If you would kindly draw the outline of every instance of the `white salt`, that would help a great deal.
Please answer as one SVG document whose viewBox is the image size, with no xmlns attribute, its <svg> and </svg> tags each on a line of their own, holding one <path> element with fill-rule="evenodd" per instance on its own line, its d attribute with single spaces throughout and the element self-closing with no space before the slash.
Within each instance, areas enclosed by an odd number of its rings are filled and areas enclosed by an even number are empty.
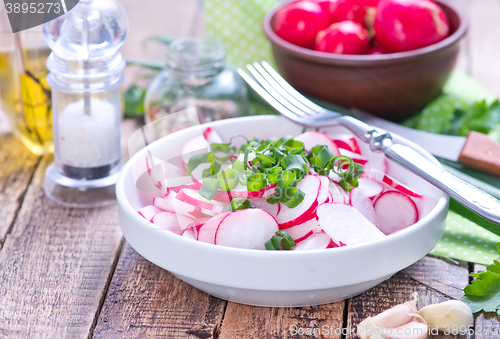
<svg viewBox="0 0 500 339">
<path fill-rule="evenodd" d="M 84 100 L 82 99 L 67 105 L 58 117 L 58 138 L 56 147 L 56 151 L 60 161 L 65 164 L 71 166 L 88 168 L 108 165 L 118 160 L 120 156 L 119 134 L 120 132 L 117 119 L 117 108 L 109 102 L 91 96 L 90 105 L 90 115 L 86 115 L 84 111 Z"/>
</svg>

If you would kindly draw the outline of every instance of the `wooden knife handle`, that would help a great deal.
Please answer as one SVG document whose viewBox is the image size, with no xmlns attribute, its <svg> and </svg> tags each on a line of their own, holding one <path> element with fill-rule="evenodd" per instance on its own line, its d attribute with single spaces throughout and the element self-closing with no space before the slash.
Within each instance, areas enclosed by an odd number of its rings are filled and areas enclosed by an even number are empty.
<svg viewBox="0 0 500 339">
<path fill-rule="evenodd" d="M 493 141 L 486 135 L 478 132 L 472 131 L 468 135 L 464 146 L 459 156 L 458 161 L 467 167 L 488 173 L 493 175 L 500 176 L 500 143 Z"/>
</svg>

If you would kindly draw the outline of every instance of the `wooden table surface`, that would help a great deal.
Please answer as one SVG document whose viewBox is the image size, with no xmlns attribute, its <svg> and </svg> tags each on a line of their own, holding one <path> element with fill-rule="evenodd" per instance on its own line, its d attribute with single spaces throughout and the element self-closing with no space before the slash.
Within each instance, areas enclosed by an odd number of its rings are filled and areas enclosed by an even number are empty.
<svg viewBox="0 0 500 339">
<path fill-rule="evenodd" d="M 469 280 L 468 273 L 485 267 L 464 262 L 456 262 L 428 256 L 376 287 L 354 298 L 327 305 L 299 308 L 266 308 L 241 305 L 212 297 L 186 284 L 138 255 L 123 238 L 119 225 L 116 206 L 96 209 L 81 209 L 65 208 L 50 201 L 43 193 L 44 170 L 52 160 L 51 156 L 38 157 L 28 152 L 9 131 L 5 118 L 0 115 L 0 338 L 239 338 L 298 338 L 302 332 L 305 338 L 357 338 L 353 333 L 339 334 L 340 329 L 354 328 L 361 320 L 394 305 L 411 299 L 412 292 L 418 292 L 419 305 L 460 298 Z M 487 88 L 500 96 L 500 73 L 498 32 L 500 28 L 500 0 L 455 0 L 469 16 L 470 28 L 458 66 L 472 75 Z M 165 21 L 188 22 L 195 8 L 193 0 L 179 2 L 169 0 L 162 3 L 170 6 Z M 476 319 L 476 338 L 499 338 L 498 318 L 480 315 Z M 138 127 L 141 122 L 130 120 L 123 123 L 123 139 Z M 178 34 L 179 25 L 160 28 Z M 138 4 L 133 0 L 121 1 L 132 8 Z M 130 45 L 124 47 L 124 53 L 134 53 Z M 472 337 L 439 335 L 438 337 Z"/>
</svg>

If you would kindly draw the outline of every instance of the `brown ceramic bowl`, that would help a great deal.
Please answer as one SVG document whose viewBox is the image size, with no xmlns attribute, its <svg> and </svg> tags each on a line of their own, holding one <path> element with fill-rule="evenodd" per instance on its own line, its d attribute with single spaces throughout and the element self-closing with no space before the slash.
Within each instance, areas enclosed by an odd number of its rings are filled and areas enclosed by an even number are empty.
<svg viewBox="0 0 500 339">
<path fill-rule="evenodd" d="M 460 47 L 460 41 L 467 29 L 466 19 L 454 6 L 442 0 L 437 1 L 448 17 L 451 31 L 450 36 L 435 44 L 412 51 L 379 55 L 342 55 L 319 52 L 294 45 L 278 37 L 272 29 L 272 23 L 276 12 L 287 3 L 283 3 L 266 14 L 263 25 L 264 32 L 271 42 L 276 64 L 282 76 L 299 91 L 317 98 L 346 107 L 355 107 L 390 120 L 397 121 L 414 114 L 439 95 L 455 65 Z"/>
</svg>

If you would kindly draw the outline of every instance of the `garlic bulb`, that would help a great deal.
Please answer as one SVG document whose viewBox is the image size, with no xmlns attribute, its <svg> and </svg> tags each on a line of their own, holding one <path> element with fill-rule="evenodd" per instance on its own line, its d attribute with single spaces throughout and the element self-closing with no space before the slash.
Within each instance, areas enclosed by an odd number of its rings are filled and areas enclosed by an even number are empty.
<svg viewBox="0 0 500 339">
<path fill-rule="evenodd" d="M 436 304 L 432 304 L 424 307 L 418 312 L 425 320 L 431 329 L 437 328 L 438 330 L 445 331 L 452 329 L 455 326 L 462 331 L 473 325 L 473 316 L 470 307 L 462 301 L 454 300 L 448 301 Z"/>
</svg>

